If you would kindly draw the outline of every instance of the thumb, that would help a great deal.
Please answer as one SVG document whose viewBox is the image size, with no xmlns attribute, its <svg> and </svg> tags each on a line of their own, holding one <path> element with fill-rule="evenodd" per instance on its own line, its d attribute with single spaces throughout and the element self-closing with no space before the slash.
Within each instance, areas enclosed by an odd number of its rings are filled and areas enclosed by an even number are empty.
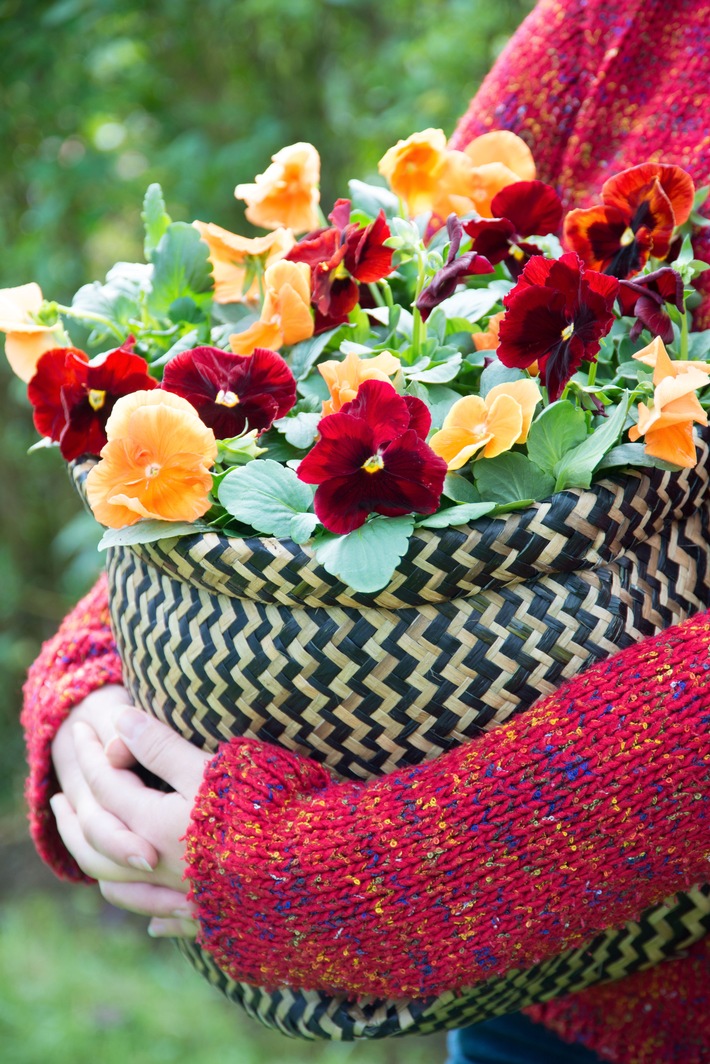
<svg viewBox="0 0 710 1064">
<path fill-rule="evenodd" d="M 183 797 L 192 799 L 201 781 L 205 764 L 212 756 L 200 750 L 168 726 L 145 713 L 130 708 L 122 712 L 116 722 L 116 730 L 135 760 L 167 783 Z"/>
</svg>

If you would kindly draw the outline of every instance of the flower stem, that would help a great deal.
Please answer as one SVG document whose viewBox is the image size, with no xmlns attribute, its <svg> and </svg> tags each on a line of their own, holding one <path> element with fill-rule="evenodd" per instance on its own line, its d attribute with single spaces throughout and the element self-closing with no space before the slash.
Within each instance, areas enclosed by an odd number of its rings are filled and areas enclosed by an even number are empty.
<svg viewBox="0 0 710 1064">
<path fill-rule="evenodd" d="M 418 254 L 418 273 L 415 294 L 413 304 L 412 352 L 415 360 L 419 357 L 422 343 L 426 341 L 426 324 L 422 319 L 421 314 L 416 304 L 419 297 L 424 287 L 426 276 L 426 262 L 425 257 L 420 250 Z"/>
<path fill-rule="evenodd" d="M 368 287 L 373 299 L 378 307 L 383 307 L 386 305 L 379 287 L 376 283 L 372 282 L 373 283 L 368 283 Z"/>
<path fill-rule="evenodd" d="M 92 312 L 57 304 L 55 305 L 58 312 L 69 317 L 105 326 L 114 336 L 120 340 L 124 339 L 124 333 L 117 324 L 106 317 Z"/>
<path fill-rule="evenodd" d="M 679 356 L 681 360 L 688 360 L 689 350 L 689 340 L 688 317 L 688 312 L 684 309 L 681 313 L 680 349 Z"/>
</svg>

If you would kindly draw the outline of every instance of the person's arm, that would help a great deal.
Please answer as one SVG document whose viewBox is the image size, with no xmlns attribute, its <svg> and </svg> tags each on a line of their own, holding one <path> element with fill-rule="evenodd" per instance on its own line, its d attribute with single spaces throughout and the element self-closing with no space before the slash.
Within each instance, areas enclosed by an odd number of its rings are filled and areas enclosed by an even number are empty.
<svg viewBox="0 0 710 1064">
<path fill-rule="evenodd" d="M 92 694 L 111 685 L 121 685 L 121 667 L 109 623 L 106 576 L 102 576 L 94 587 L 66 617 L 55 636 L 45 643 L 38 657 L 31 667 L 24 688 L 24 699 L 21 721 L 24 731 L 29 771 L 25 786 L 31 834 L 39 854 L 59 877 L 75 880 L 85 878 L 64 845 L 57 831 L 55 818 L 49 805 L 49 799 L 60 790 L 52 760 L 52 745 L 62 725 L 76 707 L 81 707 L 83 719 L 92 720 L 96 717 Z M 117 702 L 129 700 L 116 691 Z"/>
<path fill-rule="evenodd" d="M 702 614 L 593 667 L 503 727 L 427 763 L 364 783 L 332 782 L 322 765 L 248 739 L 225 744 L 207 767 L 187 835 L 188 873 L 204 946 L 233 978 L 273 988 L 283 984 L 363 995 L 420 997 L 466 986 L 513 969 L 527 967 L 638 915 L 645 907 L 708 877 L 710 746 L 710 614 Z"/>
</svg>

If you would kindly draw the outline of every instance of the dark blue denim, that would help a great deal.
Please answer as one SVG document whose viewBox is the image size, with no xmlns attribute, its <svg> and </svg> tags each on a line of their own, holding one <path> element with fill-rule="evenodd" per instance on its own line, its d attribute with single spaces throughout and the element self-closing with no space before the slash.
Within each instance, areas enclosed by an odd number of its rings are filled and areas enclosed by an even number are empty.
<svg viewBox="0 0 710 1064">
<path fill-rule="evenodd" d="M 582 1045 L 569 1045 L 541 1025 L 533 1022 L 520 1013 L 516 1013 L 491 1019 L 476 1025 L 451 1032 L 448 1037 L 449 1056 L 446 1064 L 601 1064 L 600 1057 Z"/>
</svg>

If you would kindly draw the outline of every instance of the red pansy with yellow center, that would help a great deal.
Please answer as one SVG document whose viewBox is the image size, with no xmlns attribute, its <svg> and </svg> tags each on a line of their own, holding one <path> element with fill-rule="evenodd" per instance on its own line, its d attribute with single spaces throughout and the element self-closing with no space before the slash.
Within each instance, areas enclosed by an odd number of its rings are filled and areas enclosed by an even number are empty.
<svg viewBox="0 0 710 1064">
<path fill-rule="evenodd" d="M 586 269 L 576 253 L 567 253 L 556 261 L 537 256 L 530 259 L 517 284 L 504 299 L 506 313 L 500 324 L 497 356 L 507 367 L 528 368 L 537 362 L 540 379 L 547 386 L 550 402 L 559 398 L 567 382 L 584 361 L 595 361 L 601 339 L 610 329 L 614 320 L 612 308 L 618 291 L 618 281 L 601 273 Z"/>
<path fill-rule="evenodd" d="M 121 397 L 138 390 L 151 390 L 158 384 L 149 374 L 147 361 L 132 352 L 133 341 L 130 337 L 121 347 L 109 353 L 102 361 L 90 363 L 87 353 L 74 348 L 57 348 L 42 355 L 37 364 L 37 369 L 28 386 L 28 396 L 34 408 L 34 423 L 40 433 L 59 443 L 61 454 L 69 462 L 85 454 L 98 455 L 107 441 L 105 426 L 116 402 Z"/>
<path fill-rule="evenodd" d="M 167 363 L 163 375 L 162 388 L 186 399 L 194 406 L 203 422 L 211 428 L 218 439 L 232 438 L 248 430 L 266 431 L 277 418 L 284 416 L 296 402 L 296 382 L 284 359 L 272 350 L 258 348 L 249 356 L 237 355 L 214 347 L 203 346 L 180 353 Z"/>
<path fill-rule="evenodd" d="M 606 181 L 601 190 L 602 205 L 570 211 L 565 218 L 563 236 L 565 246 L 577 253 L 588 267 L 624 279 L 639 272 L 651 256 L 662 261 L 668 256 L 675 227 L 686 222 L 692 209 L 695 192 L 694 184 L 689 174 L 675 164 L 645 163 L 625 170 Z"/>
<path fill-rule="evenodd" d="M 491 204 L 492 218 L 478 218 L 465 223 L 463 229 L 472 238 L 474 250 L 487 258 L 492 265 L 504 261 L 514 278 L 518 277 L 530 257 L 541 254 L 541 250 L 537 245 L 526 242 L 528 237 L 556 233 L 560 226 L 563 210 L 559 196 L 552 187 L 538 180 L 517 182 L 507 186 L 495 195 Z"/>
<path fill-rule="evenodd" d="M 325 528 L 334 533 L 346 534 L 362 526 L 371 512 L 394 517 L 414 512 L 430 514 L 437 510 L 447 469 L 446 463 L 424 442 L 432 420 L 424 403 L 413 397 L 399 395 L 389 383 L 377 380 L 366 380 L 360 385 L 356 398 L 343 406 L 339 412 L 327 416 L 319 422 L 320 439 L 298 467 L 298 477 L 305 482 L 318 485 L 314 501 L 315 512 Z"/>
</svg>

